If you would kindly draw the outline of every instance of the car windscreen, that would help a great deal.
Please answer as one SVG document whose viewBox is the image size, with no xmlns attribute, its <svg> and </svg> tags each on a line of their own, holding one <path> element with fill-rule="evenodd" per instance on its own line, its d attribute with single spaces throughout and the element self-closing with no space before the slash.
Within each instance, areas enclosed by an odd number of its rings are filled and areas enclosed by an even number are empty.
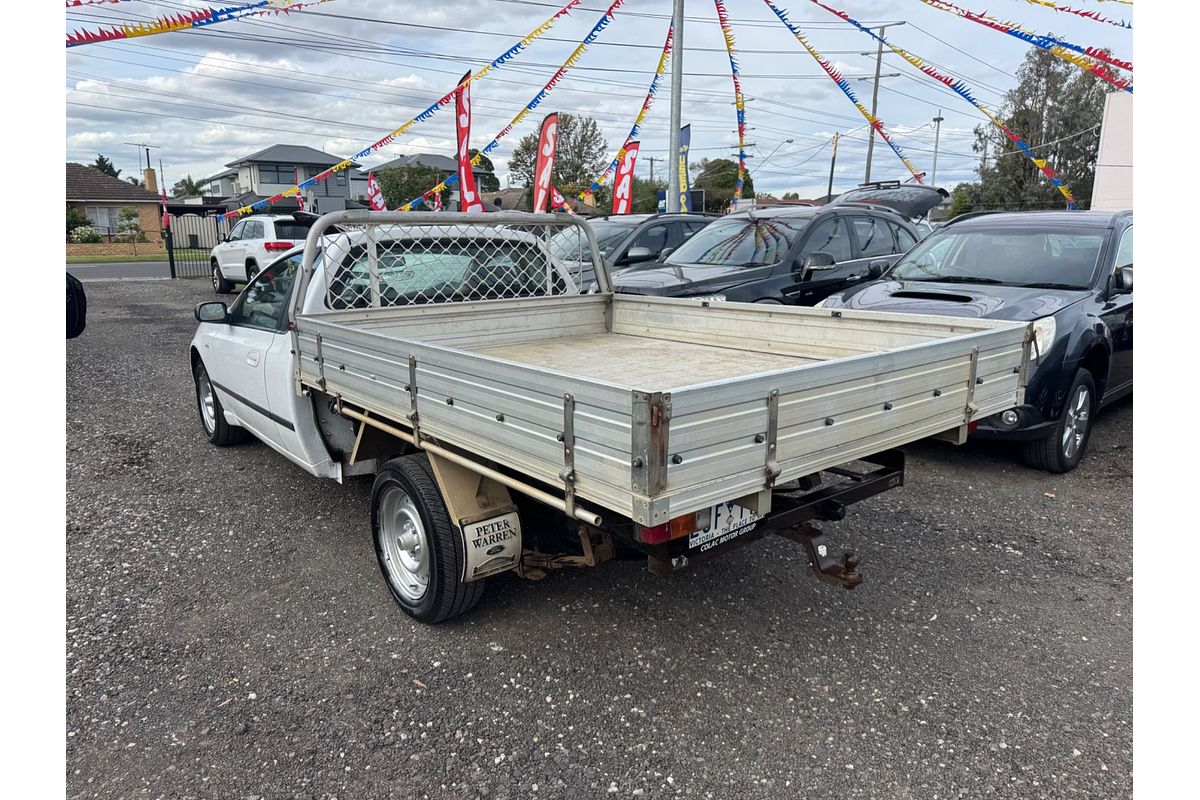
<svg viewBox="0 0 1200 800">
<path fill-rule="evenodd" d="M 899 261 L 888 277 L 896 280 L 977 283 L 1046 288 L 1087 289 L 1091 283 L 1104 239 L 1102 231 L 1072 231 L 1068 229 L 1030 226 L 1018 229 L 955 231 L 953 227 L 936 232 L 923 240 Z"/>
<path fill-rule="evenodd" d="M 307 237 L 311 224 L 293 221 L 281 220 L 274 221 L 275 238 L 281 240 L 291 240 L 302 241 Z"/>
<path fill-rule="evenodd" d="M 670 264 L 705 264 L 743 267 L 767 265 L 781 262 L 808 224 L 809 218 L 789 219 L 772 218 L 756 219 L 740 216 L 717 220 L 708 225 L 677 248 L 665 261 Z"/>
<path fill-rule="evenodd" d="M 573 226 L 563 230 L 551 238 L 550 248 L 553 256 L 564 261 L 581 261 L 590 262 L 590 249 L 585 237 L 577 227 Z M 589 223 L 596 238 L 601 257 L 607 259 L 621 241 L 637 227 L 638 223 L 633 221 L 599 221 Z"/>
</svg>

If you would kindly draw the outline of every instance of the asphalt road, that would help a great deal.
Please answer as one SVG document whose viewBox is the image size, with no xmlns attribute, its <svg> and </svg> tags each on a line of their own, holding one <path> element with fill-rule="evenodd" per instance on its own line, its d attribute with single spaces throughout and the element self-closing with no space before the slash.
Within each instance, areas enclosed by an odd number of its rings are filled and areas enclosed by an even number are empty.
<svg viewBox="0 0 1200 800">
<path fill-rule="evenodd" d="M 1005 446 L 912 445 L 907 486 L 862 503 L 826 531 L 861 556 L 866 584 L 850 593 L 810 578 L 799 547 L 771 538 L 671 579 L 654 578 L 636 561 L 556 574 L 537 584 L 506 576 L 492 582 L 479 608 L 456 622 L 433 628 L 417 625 L 395 607 L 378 572 L 369 535 L 366 480 L 343 486 L 308 476 L 260 443 L 219 450 L 202 439 L 186 357 L 194 303 L 213 294 L 199 281 L 91 283 L 86 333 L 67 343 L 67 796 L 71 798 L 568 798 L 613 797 L 749 798 L 1113 798 L 1131 794 L 1132 411 L 1129 400 L 1099 417 L 1084 465 L 1066 477 L 1028 471 Z"/>
<path fill-rule="evenodd" d="M 170 278 L 169 263 L 164 262 L 117 262 L 92 264 L 70 263 L 66 264 L 66 270 L 82 281 L 86 282 L 100 280 Z"/>
</svg>

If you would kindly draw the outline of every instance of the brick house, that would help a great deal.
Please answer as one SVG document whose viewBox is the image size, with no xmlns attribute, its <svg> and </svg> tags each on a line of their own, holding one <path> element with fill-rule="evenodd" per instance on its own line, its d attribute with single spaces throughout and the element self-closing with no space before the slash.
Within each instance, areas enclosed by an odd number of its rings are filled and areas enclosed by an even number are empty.
<svg viewBox="0 0 1200 800">
<path fill-rule="evenodd" d="M 67 255 L 133 254 L 137 253 L 166 252 L 161 227 L 161 208 L 159 196 L 147 189 L 113 177 L 91 167 L 75 163 L 66 163 L 66 202 L 68 207 L 82 211 L 106 241 L 96 244 L 67 244 Z M 146 242 L 114 242 L 119 212 L 125 207 L 135 207 Z"/>
</svg>

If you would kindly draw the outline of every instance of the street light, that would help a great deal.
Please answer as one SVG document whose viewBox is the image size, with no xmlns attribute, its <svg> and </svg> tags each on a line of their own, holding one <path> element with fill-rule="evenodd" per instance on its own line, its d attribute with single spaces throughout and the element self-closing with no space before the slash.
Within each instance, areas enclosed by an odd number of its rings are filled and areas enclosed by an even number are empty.
<svg viewBox="0 0 1200 800">
<path fill-rule="evenodd" d="M 753 169 L 748 173 L 752 176 L 754 171 L 760 168 L 768 162 L 783 145 L 795 143 L 793 139 L 786 139 L 777 144 L 768 156 Z"/>
</svg>

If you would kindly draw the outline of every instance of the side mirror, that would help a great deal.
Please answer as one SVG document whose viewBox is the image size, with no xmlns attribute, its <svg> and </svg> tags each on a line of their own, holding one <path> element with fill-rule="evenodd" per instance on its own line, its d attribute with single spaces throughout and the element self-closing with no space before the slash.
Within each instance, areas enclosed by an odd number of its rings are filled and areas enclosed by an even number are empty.
<svg viewBox="0 0 1200 800">
<path fill-rule="evenodd" d="M 228 308 L 224 302 L 216 301 L 210 301 L 197 304 L 194 311 L 195 317 L 199 322 L 223 323 L 227 320 L 228 314 Z"/>
<path fill-rule="evenodd" d="M 870 263 L 867 270 L 867 278 L 872 280 L 880 278 L 887 270 L 891 266 L 890 262 L 883 260 L 878 260 Z"/>
<path fill-rule="evenodd" d="M 818 251 L 809 254 L 801 260 L 800 265 L 803 270 L 822 270 L 834 268 L 836 265 L 836 261 L 830 253 L 822 251 Z"/>
<path fill-rule="evenodd" d="M 655 257 L 654 253 L 647 247 L 631 247 L 622 260 L 622 263 L 630 264 L 643 262 L 653 260 Z"/>
<path fill-rule="evenodd" d="M 1115 288 L 1118 293 L 1131 293 L 1133 290 L 1133 269 L 1132 264 L 1118 268 L 1115 278 Z"/>
<path fill-rule="evenodd" d="M 659 254 L 658 257 L 659 260 L 664 260 L 672 253 L 675 248 L 669 246 L 662 249 Z"/>
</svg>

